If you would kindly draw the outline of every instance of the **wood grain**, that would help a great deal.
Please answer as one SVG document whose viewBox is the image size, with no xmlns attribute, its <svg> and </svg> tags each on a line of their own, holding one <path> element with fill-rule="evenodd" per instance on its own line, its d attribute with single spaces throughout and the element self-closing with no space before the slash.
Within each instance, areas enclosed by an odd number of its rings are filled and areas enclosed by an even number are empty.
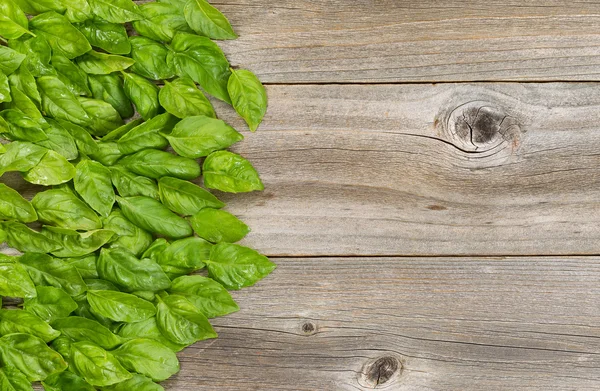
<svg viewBox="0 0 600 391">
<path fill-rule="evenodd" d="M 597 3 L 590 1 L 567 2 L 560 0 L 529 1 L 479 0 L 472 1 L 456 0 L 444 1 L 428 0 L 381 1 L 363 0 L 351 1 L 329 0 L 310 0 L 301 2 L 290 0 L 221 0 L 213 2 L 230 20 L 240 36 L 239 40 L 221 43 L 233 65 L 251 68 L 266 83 L 389 83 L 415 81 L 576 80 L 600 80 L 600 36 L 598 32 L 600 13 Z"/>
<path fill-rule="evenodd" d="M 600 312 L 597 304 L 600 299 L 600 257 L 537 257 L 533 258 L 342 258 L 279 259 L 277 272 L 257 286 L 234 294 L 242 309 L 239 313 L 214 321 L 221 338 L 192 346 L 181 355 L 184 370 L 164 386 L 169 390 L 278 391 L 351 390 L 383 389 L 394 390 L 597 390 L 600 386 Z M 372 364 L 380 359 L 399 363 L 397 371 L 373 371 Z"/>
</svg>

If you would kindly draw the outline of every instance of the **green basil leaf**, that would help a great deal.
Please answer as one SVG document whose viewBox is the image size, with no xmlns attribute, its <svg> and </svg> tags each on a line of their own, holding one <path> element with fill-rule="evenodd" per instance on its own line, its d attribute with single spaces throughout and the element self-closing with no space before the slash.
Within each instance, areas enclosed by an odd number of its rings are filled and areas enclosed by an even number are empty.
<svg viewBox="0 0 600 391">
<path fill-rule="evenodd" d="M 48 253 L 57 250 L 61 247 L 61 244 L 48 238 L 40 233 L 31 229 L 24 224 L 12 221 L 0 222 L 0 227 L 7 233 L 7 242 L 9 246 L 23 252 L 41 252 Z"/>
<path fill-rule="evenodd" d="M 107 387 L 103 388 L 103 391 L 129 391 L 133 390 L 138 391 L 164 391 L 164 388 L 160 385 L 154 382 L 150 379 L 142 375 L 134 374 L 132 378 L 123 382 Z"/>
<path fill-rule="evenodd" d="M 272 272 L 277 267 L 269 259 L 250 248 L 228 243 L 221 243 L 214 246 L 211 252 L 210 260 L 206 262 L 209 272 L 209 276 L 223 285 L 228 289 L 236 290 L 245 287 L 251 286 Z"/>
<path fill-rule="evenodd" d="M 36 194 L 32 201 L 33 205 L 37 212 L 39 220 L 47 224 L 52 224 L 62 228 L 77 230 L 93 230 L 102 228 L 102 223 L 100 219 L 92 209 L 87 206 L 87 204 L 72 194 L 58 189 L 51 189 Z"/>
<path fill-rule="evenodd" d="M 221 208 L 226 205 L 216 198 L 213 194 L 191 182 L 169 177 L 164 177 L 159 180 L 159 191 L 161 202 L 167 207 L 178 214 L 188 216 L 192 215 L 207 207 L 214 208 Z"/>
<path fill-rule="evenodd" d="M 25 266 L 33 282 L 38 286 L 52 286 L 56 288 L 60 288 L 70 295 L 75 296 L 79 295 L 85 292 L 87 288 L 85 283 L 76 269 L 71 264 L 45 254 L 37 253 L 26 253 L 18 259 L 20 263 Z"/>
<path fill-rule="evenodd" d="M 199 84 L 206 91 L 217 98 L 231 104 L 231 101 L 227 89 L 228 80 L 231 74 L 228 62 L 220 48 L 212 41 L 206 37 L 202 37 L 180 32 L 174 38 L 171 44 L 172 49 L 175 53 L 172 58 L 179 72 L 179 76 L 187 76 Z"/>
<path fill-rule="evenodd" d="M 37 297 L 33 298 L 27 298 L 24 302 L 24 309 L 36 315 L 47 322 L 51 322 L 54 320 L 67 317 L 79 306 L 64 290 L 50 286 L 36 286 Z"/>
<path fill-rule="evenodd" d="M 41 96 L 38 89 L 35 77 L 33 75 L 27 66 L 21 66 L 14 72 L 9 76 L 9 82 L 11 90 L 18 89 L 25 94 L 35 103 L 36 107 L 41 107 Z M 41 115 L 40 113 L 39 117 L 35 116 L 37 120 Z"/>
<path fill-rule="evenodd" d="M 26 55 L 18 52 L 8 47 L 0 45 L 0 71 L 7 75 L 10 75 L 18 69 L 25 59 Z"/>
<path fill-rule="evenodd" d="M 0 244 L 2 244 L 6 242 L 7 236 L 6 232 L 1 229 L 0 230 Z"/>
<path fill-rule="evenodd" d="M 91 290 L 97 290 L 116 291 L 120 291 L 118 287 L 111 282 L 103 279 L 98 278 L 96 279 L 90 279 L 86 280 L 86 284 L 88 285 L 88 289 Z"/>
<path fill-rule="evenodd" d="M 46 186 L 59 185 L 68 182 L 75 176 L 75 167 L 70 163 L 60 154 L 49 149 L 40 162 L 33 168 L 23 175 L 23 178 L 29 183 Z"/>
<path fill-rule="evenodd" d="M 14 109 L 23 112 L 27 116 L 32 119 L 41 124 L 45 121 L 41 113 L 35 103 L 20 89 L 15 87 L 11 87 L 11 92 L 12 100 L 10 103 L 6 103 L 5 106 L 8 109 Z"/>
<path fill-rule="evenodd" d="M 163 381 L 169 378 L 178 372 L 180 368 L 178 359 L 174 352 L 166 346 L 158 342 L 151 339 L 140 339 L 131 340 L 125 343 L 117 349 L 112 352 L 122 365 L 129 370 L 149 377 L 156 381 Z"/>
<path fill-rule="evenodd" d="M 109 350 L 113 349 L 120 345 L 123 341 L 120 337 L 116 335 L 107 328 L 98 322 L 90 319 L 74 316 L 69 316 L 71 317 L 56 320 L 52 324 L 53 327 L 64 335 L 77 342 L 80 341 L 87 341 Z"/>
<path fill-rule="evenodd" d="M 66 8 L 65 7 L 60 0 L 12 0 L 19 5 L 22 10 L 28 14 L 35 15 L 51 11 L 55 11 L 59 13 L 64 13 Z"/>
<path fill-rule="evenodd" d="M 189 25 L 196 33 L 218 40 L 227 40 L 236 39 L 237 37 L 227 18 L 221 12 L 204 0 L 189 0 L 184 9 L 185 18 Z"/>
<path fill-rule="evenodd" d="M 35 315 L 29 312 L 21 310 L 10 310 L 2 309 L 0 312 L 0 334 L 4 335 L 18 333 L 30 334 L 42 339 L 47 343 L 58 337 L 61 333 L 53 328 L 43 320 Z"/>
<path fill-rule="evenodd" d="M 17 263 L 12 263 L 1 261 L 0 264 L 0 295 L 6 297 L 32 298 L 37 295 L 35 286 L 29 275 L 24 267 Z"/>
<path fill-rule="evenodd" d="M 167 113 L 154 117 L 129 131 L 129 132 L 119 139 L 118 143 L 120 151 L 124 154 L 131 154 L 147 148 L 151 148 L 162 149 L 168 146 L 168 140 L 160 133 L 170 133 L 173 128 L 179 120 Z"/>
<path fill-rule="evenodd" d="M 43 129 L 48 139 L 37 142 L 37 144 L 61 154 L 66 160 L 73 160 L 80 156 L 79 154 L 75 140 L 71 134 L 58 122 L 48 118 L 46 120 L 47 126 Z"/>
<path fill-rule="evenodd" d="M 139 75 L 152 80 L 156 80 L 169 79 L 174 77 L 176 73 L 171 64 L 167 63 L 167 55 L 169 51 L 166 46 L 151 39 L 141 36 L 134 36 L 130 38 L 131 48 L 131 57 L 135 60 L 135 64 L 131 68 L 132 71 Z"/>
<path fill-rule="evenodd" d="M 132 66 L 136 62 L 129 58 L 117 55 L 101 53 L 95 51 L 91 51 L 77 59 L 78 64 L 82 70 L 89 74 L 104 75 L 124 70 Z"/>
<path fill-rule="evenodd" d="M 15 367 L 24 374 L 31 381 L 38 381 L 46 379 L 48 376 L 66 370 L 67 365 L 60 354 L 49 348 L 43 340 L 32 335 L 18 333 L 3 336 L 0 340 L 0 348 L 3 362 Z"/>
<path fill-rule="evenodd" d="M 92 343 L 85 341 L 72 343 L 71 348 L 71 352 L 72 356 L 70 362 L 75 372 L 91 385 L 100 387 L 113 385 L 131 378 L 132 374 L 127 371 L 111 353 Z"/>
<path fill-rule="evenodd" d="M 87 128 L 92 135 L 101 137 L 107 134 L 111 131 L 123 125 L 123 121 L 118 112 L 108 103 L 101 100 L 84 98 L 78 98 L 79 101 L 89 117 L 91 118 L 91 123 Z"/>
<path fill-rule="evenodd" d="M 93 279 L 99 277 L 97 271 L 96 265 L 97 257 L 94 253 L 90 255 L 76 257 L 66 258 L 65 257 L 64 261 L 74 266 L 84 280 L 87 279 Z"/>
<path fill-rule="evenodd" d="M 205 267 L 205 263 L 210 257 L 211 250 L 213 245 L 203 239 L 194 237 L 190 237 L 173 242 L 158 255 L 156 260 L 167 274 L 177 277 L 199 270 Z"/>
<path fill-rule="evenodd" d="M 158 87 L 153 83 L 143 77 L 137 75 L 132 73 L 123 73 L 124 77 L 124 90 L 129 99 L 133 102 L 140 116 L 146 120 L 148 120 L 157 115 L 160 107 L 158 99 Z"/>
<path fill-rule="evenodd" d="M 200 237 L 210 242 L 214 243 L 227 242 L 232 243 L 240 241 L 250 232 L 250 228 L 244 223 L 233 215 L 223 210 L 207 208 L 201 210 L 189 219 L 196 234 Z"/>
<path fill-rule="evenodd" d="M 134 197 L 117 197 L 117 201 L 125 217 L 133 223 L 146 230 L 155 233 L 163 235 L 167 237 L 176 238 L 186 237 L 192 235 L 192 230 L 187 221 L 173 213 L 158 201 L 152 198 L 140 196 Z"/>
<path fill-rule="evenodd" d="M 170 135 L 165 135 L 174 150 L 182 156 L 190 158 L 197 158 L 207 156 L 215 151 L 225 149 L 238 142 L 243 140 L 243 136 L 230 126 L 225 123 L 224 121 L 204 116 L 187 117 L 177 124 Z"/>
<path fill-rule="evenodd" d="M 88 291 L 87 298 L 92 310 L 96 313 L 118 322 L 138 322 L 148 319 L 156 314 L 156 308 L 152 303 L 127 293 L 104 290 L 93 290 Z"/>
<path fill-rule="evenodd" d="M 37 214 L 30 202 L 25 199 L 15 190 L 4 184 L 0 183 L 0 219 L 13 220 L 17 220 L 24 223 L 29 223 L 37 220 Z"/>
<path fill-rule="evenodd" d="M 172 284 L 159 265 L 149 259 L 139 260 L 129 250 L 122 248 L 116 248 L 112 249 L 102 249 L 97 264 L 97 269 L 100 277 L 121 286 L 126 291 L 151 291 L 153 292 L 168 289 Z"/>
<path fill-rule="evenodd" d="M 74 230 L 48 226 L 44 226 L 42 230 L 42 234 L 53 240 L 62 244 L 62 248 L 51 253 L 55 256 L 60 258 L 71 257 L 81 257 L 92 253 L 97 250 L 112 239 L 115 234 L 112 230 L 106 229 L 101 229 L 84 232 L 79 232 Z"/>
<path fill-rule="evenodd" d="M 83 22 L 94 17 L 90 6 L 87 0 L 61 0 L 68 5 L 65 15 L 70 22 L 73 23 Z"/>
<path fill-rule="evenodd" d="M 83 159 L 76 167 L 76 174 L 74 178 L 74 185 L 77 192 L 83 199 L 90 206 L 102 216 L 108 217 L 115 201 L 115 194 L 111 180 L 111 171 L 100 163 L 87 159 Z"/>
<path fill-rule="evenodd" d="M 30 22 L 30 26 L 35 33 L 44 37 L 48 42 L 54 51 L 63 54 L 70 59 L 80 56 L 91 50 L 91 46 L 86 39 L 87 38 L 69 22 L 67 18 L 55 12 L 47 12 L 33 18 Z"/>
<path fill-rule="evenodd" d="M 85 381 L 85 380 L 73 373 L 68 371 L 63 372 L 52 375 L 47 378 L 42 383 L 45 391 L 70 391 L 74 390 L 81 391 L 95 391 L 95 388 Z"/>
<path fill-rule="evenodd" d="M 36 77 L 56 75 L 56 71 L 50 65 L 52 50 L 49 44 L 43 36 L 39 36 L 31 38 L 26 38 L 22 37 L 16 40 L 8 40 L 9 47 L 27 56 L 23 63 L 32 74 Z"/>
<path fill-rule="evenodd" d="M 11 0 L 0 0 L 0 36 L 9 39 L 15 39 L 21 37 L 24 33 L 29 33 L 28 28 L 28 20 L 25 14 L 18 5 Z"/>
<path fill-rule="evenodd" d="M 38 86 L 42 99 L 42 108 L 47 114 L 55 118 L 65 120 L 82 126 L 86 126 L 90 125 L 90 118 L 76 97 L 61 80 L 53 76 L 45 76 L 37 79 Z"/>
<path fill-rule="evenodd" d="M 131 47 L 125 26 L 121 24 L 111 23 L 97 19 L 95 20 L 88 20 L 84 23 L 76 26 L 89 42 L 92 46 L 100 48 L 109 53 L 125 55 L 130 53 Z"/>
<path fill-rule="evenodd" d="M 0 133 L 4 133 L 9 138 L 15 140 L 38 142 L 48 139 L 40 124 L 36 121 L 20 111 L 12 109 L 8 109 L 0 112 Z"/>
<path fill-rule="evenodd" d="M 11 91 L 8 78 L 4 73 L 0 72 L 0 103 L 7 102 L 11 102 L 12 100 Z"/>
<path fill-rule="evenodd" d="M 192 344 L 199 341 L 217 337 L 217 334 L 204 314 L 199 310 L 187 299 L 183 296 L 177 295 L 170 295 L 159 299 L 157 317 L 157 325 L 162 334 L 174 343 L 186 345 Z"/>
<path fill-rule="evenodd" d="M 128 250 L 137 256 L 141 255 L 152 243 L 153 239 L 152 235 L 148 232 L 140 228 L 125 218 L 121 210 L 115 208 L 109 216 L 104 222 L 104 228 L 112 231 L 116 233 L 117 239 L 110 244 L 111 249 L 112 248 L 120 247 Z"/>
<path fill-rule="evenodd" d="M 115 164 L 123 155 L 120 151 L 116 142 L 98 142 L 97 145 L 98 149 L 96 153 L 89 156 L 97 161 L 106 166 L 111 166 Z"/>
<path fill-rule="evenodd" d="M 151 259 L 156 262 L 158 262 L 158 260 L 163 251 L 170 245 L 166 239 L 162 238 L 159 238 L 154 241 L 142 255 L 142 258 L 147 258 Z"/>
<path fill-rule="evenodd" d="M 240 309 L 227 290 L 219 283 L 209 278 L 198 275 L 192 276 L 183 276 L 173 280 L 169 293 L 180 295 L 185 297 L 191 302 L 208 318 L 213 318 L 226 315 L 235 312 Z"/>
<path fill-rule="evenodd" d="M 31 383 L 23 373 L 16 368 L 12 366 L 6 366 L 0 369 L 0 390 L 5 391 L 34 391 L 31 385 Z"/>
<path fill-rule="evenodd" d="M 178 344 L 172 342 L 163 335 L 158 328 L 156 316 L 140 322 L 124 324 L 118 331 L 120 337 L 130 340 L 141 338 L 155 340 L 168 347 L 174 352 L 178 352 L 185 348 L 186 345 Z"/>
<path fill-rule="evenodd" d="M 67 121 L 61 120 L 57 120 L 58 123 L 69 132 L 74 139 L 77 147 L 80 152 L 85 155 L 92 155 L 98 152 L 98 147 L 95 141 L 87 131 L 83 128 L 78 125 L 72 123 Z"/>
<path fill-rule="evenodd" d="M 142 16 L 137 5 L 130 0 L 88 0 L 94 14 L 107 21 L 113 23 L 124 23 L 142 19 Z"/>
<path fill-rule="evenodd" d="M 122 118 L 128 118 L 134 115 L 133 107 L 123 88 L 123 82 L 121 78 L 115 74 L 111 74 L 109 75 L 89 75 L 89 84 L 94 98 L 96 99 L 103 100 L 112 105 Z"/>
<path fill-rule="evenodd" d="M 232 70 L 232 74 L 229 79 L 228 84 L 228 91 L 232 101 L 233 106 L 237 112 L 247 123 L 251 131 L 256 131 L 266 113 L 268 101 L 266 91 L 264 87 L 257 77 L 251 72 L 247 70 Z"/>
<path fill-rule="evenodd" d="M 166 111 L 179 118 L 183 118 L 195 116 L 207 116 L 215 119 L 216 115 L 212 105 L 205 95 L 200 91 L 192 80 L 186 77 L 176 79 L 171 82 L 166 81 L 164 86 L 159 93 L 159 101 Z"/>
<path fill-rule="evenodd" d="M 112 182 L 120 195 L 124 197 L 143 196 L 159 199 L 159 194 L 158 187 L 155 181 L 144 176 L 139 176 L 119 166 L 110 167 Z"/>
<path fill-rule="evenodd" d="M 140 35 L 153 39 L 157 41 L 170 42 L 177 32 L 181 31 L 191 33 L 193 32 L 188 25 L 183 13 L 183 5 L 179 7 L 175 5 L 157 2 L 141 4 L 139 8 L 144 18 L 133 22 L 133 26 Z"/>
<path fill-rule="evenodd" d="M 206 187 L 232 193 L 250 192 L 256 190 L 260 191 L 265 188 L 257 172 L 251 164 L 244 158 L 228 151 L 219 151 L 211 154 L 207 157 L 203 165 L 204 177 L 204 183 Z"/>
<path fill-rule="evenodd" d="M 88 78 L 86 73 L 78 66 L 65 56 L 55 53 L 52 57 L 51 62 L 52 66 L 56 69 L 58 77 L 73 94 L 78 95 L 89 96 L 92 94 L 88 86 Z"/>
<path fill-rule="evenodd" d="M 163 151 L 151 149 L 147 149 L 126 157 L 119 162 L 119 165 L 137 174 L 156 179 L 166 176 L 170 176 L 182 179 L 196 179 L 200 174 L 200 165 L 194 160 L 179 156 Z"/>
<path fill-rule="evenodd" d="M 102 142 L 114 141 L 119 139 L 129 132 L 132 129 L 138 126 L 144 122 L 144 120 L 140 118 L 129 122 L 118 128 L 112 131 L 102 138 Z M 129 101 L 129 107 L 131 105 Z M 132 111 L 133 114 L 133 108 Z"/>
<path fill-rule="evenodd" d="M 20 142 L 16 141 L 6 145 L 6 152 L 0 155 L 0 177 L 4 172 L 16 171 L 25 172 L 31 169 L 37 165 L 47 153 L 47 149 L 28 142 Z"/>
</svg>

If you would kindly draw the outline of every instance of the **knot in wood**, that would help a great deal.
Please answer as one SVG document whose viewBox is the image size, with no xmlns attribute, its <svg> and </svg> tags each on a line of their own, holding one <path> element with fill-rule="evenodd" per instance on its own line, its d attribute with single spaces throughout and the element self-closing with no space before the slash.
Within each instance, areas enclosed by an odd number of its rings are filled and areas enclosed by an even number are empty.
<svg viewBox="0 0 600 391">
<path fill-rule="evenodd" d="M 402 370 L 402 365 L 398 359 L 392 356 L 384 356 L 368 364 L 363 371 L 361 382 L 365 386 L 371 388 L 378 388 L 381 386 L 386 386 L 392 379 L 400 374 Z"/>
<path fill-rule="evenodd" d="M 302 330 L 305 334 L 310 335 L 316 332 L 316 326 L 311 322 L 305 322 L 302 326 Z"/>
</svg>

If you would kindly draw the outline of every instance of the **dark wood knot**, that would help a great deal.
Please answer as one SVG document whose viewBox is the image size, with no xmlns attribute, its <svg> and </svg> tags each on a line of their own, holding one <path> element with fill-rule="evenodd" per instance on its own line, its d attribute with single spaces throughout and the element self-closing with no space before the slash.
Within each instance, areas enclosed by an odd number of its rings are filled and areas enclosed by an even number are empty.
<svg viewBox="0 0 600 391">
<path fill-rule="evenodd" d="M 314 334 L 316 331 L 316 326 L 314 323 L 310 322 L 305 322 L 302 326 L 302 330 L 305 334 L 310 335 Z"/>
<path fill-rule="evenodd" d="M 392 356 L 385 356 L 379 358 L 372 362 L 367 364 L 362 373 L 362 385 L 371 388 L 376 388 L 387 385 L 393 378 L 398 376 L 402 371 L 402 364 L 398 359 Z"/>
</svg>

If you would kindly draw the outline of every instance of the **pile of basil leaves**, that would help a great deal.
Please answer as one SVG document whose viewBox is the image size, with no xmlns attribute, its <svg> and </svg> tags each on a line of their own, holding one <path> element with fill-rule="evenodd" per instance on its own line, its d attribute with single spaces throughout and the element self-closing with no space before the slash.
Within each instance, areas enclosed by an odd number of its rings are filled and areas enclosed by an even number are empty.
<svg viewBox="0 0 600 391">
<path fill-rule="evenodd" d="M 234 193 L 262 190 L 263 185 L 254 167 L 244 158 L 226 150 L 244 137 L 218 117 L 205 93 L 232 105 L 253 132 L 258 128 L 267 108 L 265 88 L 249 70 L 233 70 L 215 41 L 237 38 L 228 20 L 205 0 L 167 0 L 137 5 L 130 0 L 0 0 L 0 134 L 7 142 L 0 145 L 0 174 L 19 171 L 26 182 L 43 186 L 30 203 L 7 185 L 0 184 L 0 241 L 22 252 L 21 256 L 0 255 L 0 296 L 22 300 L 22 309 L 0 309 L 0 391 L 32 391 L 32 382 L 41 381 L 46 390 L 162 391 L 160 384 L 181 369 L 175 353 L 196 342 L 217 336 L 208 319 L 239 310 L 228 291 L 252 285 L 275 269 L 275 265 L 257 251 L 234 243 L 244 238 L 250 229 L 236 217 L 222 209 L 225 204 L 205 188 Z M 195 184 L 202 174 L 204 188 Z M 40 228 L 30 228 L 35 221 Z"/>
</svg>

